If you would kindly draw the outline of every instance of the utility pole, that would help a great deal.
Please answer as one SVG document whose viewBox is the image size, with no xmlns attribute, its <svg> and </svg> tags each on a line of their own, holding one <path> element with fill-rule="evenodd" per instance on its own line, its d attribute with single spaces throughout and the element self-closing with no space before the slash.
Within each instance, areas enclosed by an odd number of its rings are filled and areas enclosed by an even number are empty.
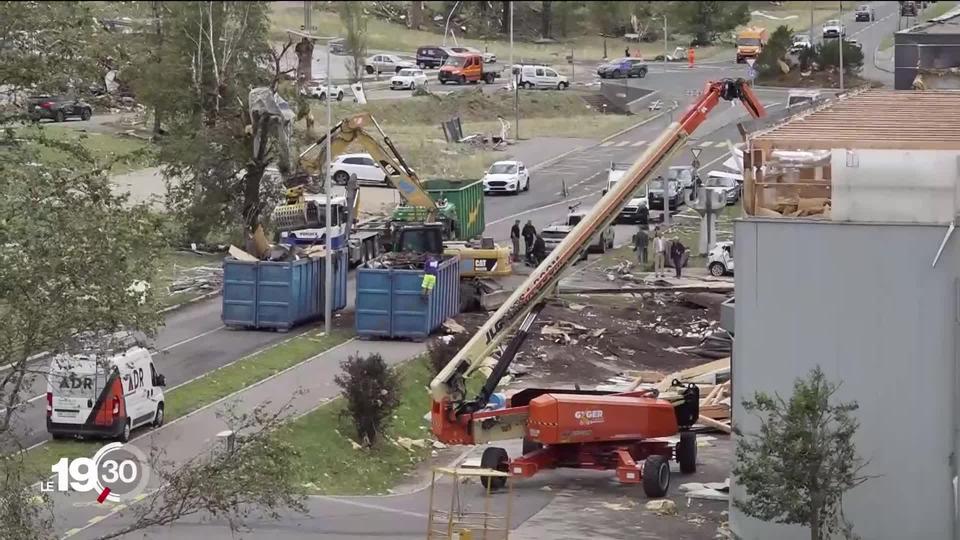
<svg viewBox="0 0 960 540">
<path fill-rule="evenodd" d="M 521 66 L 514 78 L 515 94 L 515 101 L 514 105 L 515 111 L 515 140 L 520 140 L 519 123 L 519 87 Z M 514 65 L 513 60 L 514 25 L 514 2 L 510 1 L 509 5 L 510 11 L 509 31 L 510 37 L 510 47 L 511 69 L 512 71 Z"/>
<path fill-rule="evenodd" d="M 453 6 L 450 11 L 447 18 L 445 23 L 444 34 L 442 44 L 444 46 L 446 46 L 446 42 L 449 31 L 449 24 L 453 14 L 461 2 L 458 0 Z M 512 11 L 511 13 L 511 21 L 512 19 Z"/>
<path fill-rule="evenodd" d="M 312 5 L 311 7 L 312 2 L 310 0 L 306 0 L 303 2 L 304 14 L 304 32 L 307 34 L 312 34 L 312 22 L 311 17 Z"/>
<path fill-rule="evenodd" d="M 331 154 L 332 116 L 331 103 L 334 98 L 330 95 L 331 69 L 330 40 L 326 41 L 326 74 L 325 78 L 326 90 L 326 122 L 327 126 L 326 145 L 324 164 L 324 173 L 325 178 L 324 187 L 326 201 L 325 206 L 325 242 L 324 299 L 325 303 L 324 312 L 324 333 L 329 336 L 331 332 L 333 297 L 333 259 L 332 255 L 333 247 L 331 224 L 332 216 L 331 205 L 332 189 L 331 191 L 332 179 L 330 170 Z M 344 244 L 348 244 L 348 238 L 343 238 Z"/>
<path fill-rule="evenodd" d="M 667 62 L 668 46 L 667 42 L 668 36 L 667 31 L 667 18 L 666 14 L 663 15 L 664 23 L 664 56 L 663 63 L 664 73 L 668 72 L 667 71 Z"/>
<path fill-rule="evenodd" d="M 810 47 L 814 47 L 814 10 L 815 2 L 811 0 L 810 5 L 810 16 L 809 37 Z"/>
<path fill-rule="evenodd" d="M 845 40 L 844 34 L 845 32 L 845 27 L 842 20 L 843 14 L 842 0 L 839 3 L 839 20 L 840 24 L 839 47 L 839 84 L 841 92 L 844 90 L 844 75 L 843 52 Z"/>
</svg>

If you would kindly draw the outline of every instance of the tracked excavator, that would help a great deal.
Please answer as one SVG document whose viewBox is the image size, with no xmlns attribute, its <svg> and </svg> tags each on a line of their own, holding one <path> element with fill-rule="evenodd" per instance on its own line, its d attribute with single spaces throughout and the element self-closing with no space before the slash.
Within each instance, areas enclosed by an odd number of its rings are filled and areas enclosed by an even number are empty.
<svg viewBox="0 0 960 540">
<path fill-rule="evenodd" d="M 509 248 L 494 245 L 490 240 L 477 244 L 471 239 L 459 238 L 460 225 L 455 207 L 448 201 L 436 202 L 425 190 L 416 172 L 404 159 L 397 148 L 373 116 L 367 112 L 343 120 L 332 129 L 330 142 L 331 160 L 346 151 L 351 144 L 357 143 L 377 162 L 387 175 L 387 181 L 394 186 L 406 205 L 424 211 L 416 212 L 399 212 L 406 216 L 413 215 L 423 221 L 411 221 L 398 219 L 353 227 L 358 206 L 355 187 L 348 182 L 346 197 L 330 201 L 349 210 L 349 215 L 332 217 L 336 224 L 348 224 L 351 230 L 367 231 L 376 230 L 384 246 L 393 251 L 439 251 L 447 255 L 459 255 L 461 260 L 461 276 L 469 278 L 502 276 L 511 274 Z M 288 180 L 287 202 L 274 210 L 273 220 L 286 238 L 294 234 L 307 243 L 322 238 L 324 195 L 313 195 L 310 191 L 319 191 L 323 184 L 310 181 L 325 178 L 326 134 L 300 154 L 297 173 Z M 367 131 L 367 125 L 375 128 L 383 144 Z M 336 248 L 340 242 L 333 238 L 331 244 Z"/>
<path fill-rule="evenodd" d="M 561 467 L 613 470 L 622 483 L 641 483 L 648 497 L 665 496 L 670 482 L 669 460 L 676 459 L 683 474 L 696 471 L 696 435 L 690 429 L 699 417 L 699 392 L 696 386 L 674 382 L 676 399 L 666 400 L 654 390 L 619 392 L 573 389 L 529 388 L 512 395 L 504 408 L 494 409 L 489 406 L 490 399 L 525 339 L 545 300 L 554 292 L 562 274 L 576 262 L 585 245 L 616 218 L 621 208 L 682 146 L 720 101 L 740 101 L 754 118 L 765 115 L 765 110 L 746 80 L 730 79 L 706 83 L 705 90 L 686 112 L 662 134 L 522 284 L 489 319 L 431 382 L 431 430 L 440 441 L 449 444 L 481 444 L 510 439 L 523 438 L 523 454 L 511 460 L 503 448 L 489 445 L 482 454 L 481 466 L 526 478 L 542 470 Z M 468 397 L 466 379 L 511 334 L 478 395 Z M 485 487 L 502 487 L 505 477 L 482 477 Z M 679 443 L 672 445 L 661 438 L 679 435 Z"/>
</svg>

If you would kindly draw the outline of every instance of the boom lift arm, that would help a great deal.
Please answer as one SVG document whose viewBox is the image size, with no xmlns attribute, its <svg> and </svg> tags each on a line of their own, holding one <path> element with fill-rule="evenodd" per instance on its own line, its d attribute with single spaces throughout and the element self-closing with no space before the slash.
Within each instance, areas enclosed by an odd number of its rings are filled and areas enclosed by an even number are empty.
<svg viewBox="0 0 960 540">
<path fill-rule="evenodd" d="M 766 115 L 763 106 L 744 79 L 725 79 L 707 83 L 704 92 L 679 120 L 671 124 L 616 184 L 576 226 L 527 279 L 488 320 L 433 380 L 430 385 L 432 397 L 432 429 L 441 441 L 452 443 L 468 444 L 515 437 L 515 427 L 522 425 L 523 418 L 498 418 L 497 422 L 471 417 L 486 405 L 486 400 L 504 373 L 544 299 L 555 289 L 564 271 L 578 259 L 580 252 L 598 232 L 609 226 L 636 189 L 648 181 L 687 140 L 721 99 L 728 101 L 740 100 L 754 118 Z M 464 379 L 522 322 L 523 326 L 505 351 L 478 399 L 467 402 Z"/>
</svg>

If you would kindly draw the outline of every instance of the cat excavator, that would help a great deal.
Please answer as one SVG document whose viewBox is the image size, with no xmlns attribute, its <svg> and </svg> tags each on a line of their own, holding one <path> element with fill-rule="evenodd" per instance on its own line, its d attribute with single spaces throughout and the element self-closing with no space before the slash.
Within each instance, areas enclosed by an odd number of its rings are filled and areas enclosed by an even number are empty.
<svg viewBox="0 0 960 540">
<path fill-rule="evenodd" d="M 358 205 L 355 184 L 348 182 L 346 197 L 334 197 L 330 202 L 344 210 L 332 216 L 333 224 L 344 225 L 338 230 L 342 237 L 330 239 L 334 249 L 349 242 L 367 242 L 372 231 L 380 240 L 381 245 L 393 251 L 427 251 L 440 255 L 459 255 L 463 309 L 492 306 L 504 297 L 500 286 L 488 279 L 512 274 L 509 247 L 495 245 L 490 238 L 479 240 L 459 238 L 460 225 L 457 210 L 450 201 L 435 201 L 424 188 L 415 170 L 409 165 L 372 115 L 363 112 L 339 122 L 331 131 L 330 160 L 345 152 L 351 144 L 358 143 L 385 171 L 387 181 L 394 186 L 406 205 L 426 211 L 405 213 L 417 217 L 417 221 L 394 219 L 384 222 L 355 224 Z M 326 227 L 323 223 L 325 196 L 312 193 L 321 191 L 322 179 L 327 177 L 323 167 L 326 160 L 326 134 L 300 154 L 296 173 L 287 180 L 286 204 L 276 206 L 272 218 L 284 239 L 293 234 L 310 239 L 321 239 Z M 383 144 L 368 132 L 367 126 L 375 128 Z M 363 254 L 369 254 L 371 250 L 363 247 Z M 352 238 L 347 231 L 356 231 Z"/>
<path fill-rule="evenodd" d="M 728 79 L 706 83 L 704 91 L 678 121 L 674 121 L 623 176 L 499 308 L 431 382 L 431 429 L 439 441 L 449 444 L 481 444 L 514 438 L 523 438 L 523 455 L 510 460 L 505 449 L 489 445 L 483 452 L 480 466 L 526 478 L 542 470 L 560 467 L 614 470 L 622 483 L 642 483 L 646 495 L 659 498 L 666 494 L 670 479 L 669 460 L 676 459 L 683 474 L 696 471 L 696 436 L 690 429 L 699 417 L 699 392 L 696 386 L 672 382 L 678 389 L 675 400 L 662 399 L 655 389 L 620 392 L 572 389 L 529 388 L 512 395 L 503 409 L 490 406 L 490 399 L 524 341 L 545 300 L 553 294 L 564 272 L 578 260 L 584 247 L 605 228 L 611 225 L 626 202 L 678 151 L 719 102 L 739 100 L 753 117 L 762 117 L 766 111 L 748 83 L 742 79 Z M 512 334 L 476 397 L 467 396 L 466 379 Z M 503 486 L 506 478 L 485 476 L 482 483 L 491 489 Z M 661 439 L 680 435 L 675 446 Z"/>
</svg>

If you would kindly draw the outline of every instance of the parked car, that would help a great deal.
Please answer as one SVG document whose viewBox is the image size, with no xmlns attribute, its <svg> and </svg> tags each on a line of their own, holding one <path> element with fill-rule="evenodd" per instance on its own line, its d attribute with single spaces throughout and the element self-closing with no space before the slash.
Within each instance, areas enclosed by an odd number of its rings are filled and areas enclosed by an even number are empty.
<svg viewBox="0 0 960 540">
<path fill-rule="evenodd" d="M 647 195 L 648 199 L 648 209 L 664 210 L 664 185 L 666 182 L 667 195 L 671 209 L 677 209 L 684 201 L 683 195 L 684 191 L 679 185 L 676 180 L 665 181 L 662 176 L 650 181 L 648 185 Z"/>
<path fill-rule="evenodd" d="M 543 65 L 515 65 L 514 69 L 520 71 L 520 77 L 519 84 L 520 88 L 535 89 L 533 88 L 562 90 L 569 87 L 569 82 L 567 78 L 561 75 L 554 69 Z"/>
<path fill-rule="evenodd" d="M 423 70 L 418 68 L 406 68 L 401 70 L 394 76 L 390 79 L 390 89 L 413 89 L 417 87 L 424 87 L 427 83 L 427 77 Z"/>
<path fill-rule="evenodd" d="M 49 119 L 59 122 L 63 122 L 69 117 L 78 117 L 82 120 L 89 120 L 92 115 L 92 107 L 87 103 L 75 98 L 60 96 L 39 95 L 28 99 L 26 106 L 27 113 L 33 122 L 43 119 Z"/>
<path fill-rule="evenodd" d="M 522 191 L 527 191 L 530 187 L 530 175 L 528 170 L 521 161 L 509 160 L 511 161 L 499 161 L 492 164 L 483 178 L 483 189 L 485 194 L 496 193 L 509 193 L 518 194 Z"/>
<path fill-rule="evenodd" d="M 347 54 L 347 52 L 344 38 L 335 38 L 328 42 L 329 49 L 331 54 L 336 55 L 342 55 Z"/>
<path fill-rule="evenodd" d="M 822 27 L 822 34 L 823 38 L 836 38 L 846 35 L 845 26 L 841 24 L 841 20 L 827 20 Z"/>
<path fill-rule="evenodd" d="M 856 22 L 870 22 L 875 21 L 875 14 L 874 10 L 871 6 L 867 5 L 861 5 L 856 8 L 854 16 Z"/>
<path fill-rule="evenodd" d="M 486 68 L 481 54 L 463 54 L 451 53 L 438 73 L 438 79 L 442 85 L 452 81 L 458 84 L 472 83 L 483 81 L 488 84 L 492 84 L 501 73 Z"/>
<path fill-rule="evenodd" d="M 648 201 L 645 193 L 636 193 L 623 207 L 615 220 L 615 223 L 639 223 L 640 211 L 641 207 L 648 207 Z"/>
<path fill-rule="evenodd" d="M 484 62 L 489 64 L 496 63 L 497 59 L 496 54 L 485 51 L 481 51 L 473 47 L 465 46 L 461 47 L 457 46 L 458 47 L 450 47 L 450 51 L 460 54 L 479 54 L 483 56 Z"/>
<path fill-rule="evenodd" d="M 576 225 L 589 214 L 589 209 L 579 209 L 580 203 L 570 206 L 566 219 L 562 222 L 552 224 L 544 228 L 540 235 L 544 238 L 546 250 L 549 253 L 559 245 L 565 236 L 571 232 Z M 604 253 L 615 246 L 615 230 L 611 224 L 595 236 L 581 255 L 581 259 L 586 259 L 587 252 L 593 252 Z"/>
<path fill-rule="evenodd" d="M 626 57 L 602 64 L 598 68 L 597 73 L 602 78 L 626 78 L 637 77 L 642 78 L 646 76 L 648 69 L 647 63 L 638 58 Z"/>
<path fill-rule="evenodd" d="M 344 97 L 344 93 L 342 89 L 339 85 L 332 84 L 326 85 L 321 81 L 311 81 L 302 86 L 300 91 L 303 96 L 325 100 L 329 96 L 333 97 L 336 101 L 342 101 Z"/>
<path fill-rule="evenodd" d="M 718 277 L 728 274 L 734 273 L 734 241 L 720 241 L 713 246 L 708 254 L 708 263 L 707 268 L 711 275 Z"/>
<path fill-rule="evenodd" d="M 691 166 L 673 166 L 668 169 L 667 174 L 668 180 L 678 182 L 681 190 L 692 190 L 699 183 L 700 179 L 697 170 Z"/>
<path fill-rule="evenodd" d="M 916 17 L 918 13 L 918 7 L 916 2 L 912 1 L 905 1 L 901 3 L 900 8 L 901 12 L 901 16 L 910 17 Z"/>
<path fill-rule="evenodd" d="M 370 155 L 365 153 L 358 153 L 356 154 L 343 154 L 337 157 L 330 165 L 330 171 L 334 183 L 343 185 L 347 183 L 351 174 L 356 174 L 358 183 L 376 184 L 378 185 L 386 183 L 386 173 Z"/>
<path fill-rule="evenodd" d="M 740 200 L 742 187 L 735 177 L 739 176 L 732 173 L 722 173 L 719 171 L 713 171 L 708 174 L 704 187 L 722 191 L 724 194 L 726 205 L 731 205 L 735 204 Z"/>
<path fill-rule="evenodd" d="M 448 49 L 436 46 L 422 46 L 417 49 L 416 58 L 416 65 L 422 69 L 435 68 L 442 66 L 452 52 Z"/>
<path fill-rule="evenodd" d="M 810 34 L 797 34 L 793 36 L 792 44 L 790 48 L 790 53 L 798 54 L 804 50 L 812 48 L 813 44 L 810 39 Z"/>
<path fill-rule="evenodd" d="M 366 59 L 365 66 L 365 70 L 367 74 L 396 73 L 403 69 L 408 68 L 416 67 L 413 62 L 403 59 L 396 55 L 388 54 L 376 54 Z"/>
</svg>

